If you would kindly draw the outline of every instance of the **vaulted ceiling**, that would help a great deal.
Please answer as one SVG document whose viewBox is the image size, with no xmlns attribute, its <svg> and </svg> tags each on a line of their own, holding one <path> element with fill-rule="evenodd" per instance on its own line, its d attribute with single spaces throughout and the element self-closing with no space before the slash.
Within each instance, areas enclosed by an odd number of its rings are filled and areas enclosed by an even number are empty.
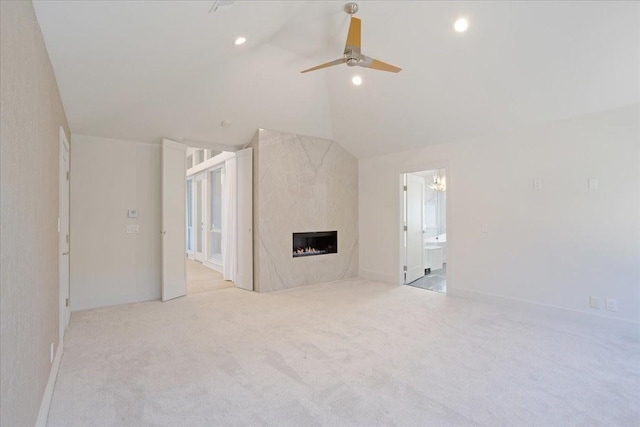
<svg viewBox="0 0 640 427">
<path fill-rule="evenodd" d="M 34 1 L 72 132 L 97 136 L 152 142 L 164 137 L 207 144 L 245 145 L 259 127 L 334 139 L 359 158 L 562 119 L 639 102 L 640 48 L 640 2 L 483 2 L 359 1 L 363 53 L 404 68 L 397 74 L 343 65 L 300 75 L 301 70 L 341 57 L 350 19 L 343 9 L 345 1 L 239 1 L 210 13 L 214 1 Z M 462 15 L 470 19 L 469 31 L 460 34 L 453 31 L 453 21 Z M 355 73 L 363 77 L 363 85 L 354 87 L 350 79 Z M 249 40 L 240 47 L 232 43 L 240 34 Z M 231 123 L 227 128 L 220 125 L 225 119 Z"/>
</svg>

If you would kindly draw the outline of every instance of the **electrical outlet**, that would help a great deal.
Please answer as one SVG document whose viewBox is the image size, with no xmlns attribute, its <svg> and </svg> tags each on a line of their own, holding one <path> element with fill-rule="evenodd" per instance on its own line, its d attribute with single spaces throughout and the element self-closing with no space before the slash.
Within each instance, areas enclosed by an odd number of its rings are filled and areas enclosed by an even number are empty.
<svg viewBox="0 0 640 427">
<path fill-rule="evenodd" d="M 542 180 L 540 179 L 534 179 L 533 184 L 534 189 L 541 189 L 542 187 Z"/>
<path fill-rule="evenodd" d="M 591 296 L 589 300 L 589 304 L 590 308 L 599 309 L 600 309 L 600 299 L 597 297 Z"/>
<path fill-rule="evenodd" d="M 488 233 L 489 233 L 489 225 L 487 223 L 483 223 L 482 225 L 481 223 L 481 233 L 485 234 Z"/>
<path fill-rule="evenodd" d="M 617 311 L 617 300 L 608 298 L 606 300 L 606 309 L 613 312 Z"/>
<path fill-rule="evenodd" d="M 129 234 L 134 234 L 139 233 L 139 225 L 137 224 L 127 224 L 126 229 L 126 233 Z"/>
</svg>

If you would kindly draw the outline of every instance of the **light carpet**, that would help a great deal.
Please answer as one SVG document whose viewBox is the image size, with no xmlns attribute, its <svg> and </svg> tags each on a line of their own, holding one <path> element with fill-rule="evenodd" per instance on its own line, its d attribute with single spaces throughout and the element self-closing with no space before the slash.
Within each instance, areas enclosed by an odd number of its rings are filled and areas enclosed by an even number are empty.
<svg viewBox="0 0 640 427">
<path fill-rule="evenodd" d="M 448 296 L 408 286 L 398 287 L 360 279 L 352 279 L 266 294 L 230 289 L 201 293 L 168 302 L 140 303 L 73 313 L 49 416 L 48 426 L 468 426 L 638 426 L 640 422 L 640 344 L 637 336 L 566 322 L 560 322 L 507 308 Z"/>
</svg>

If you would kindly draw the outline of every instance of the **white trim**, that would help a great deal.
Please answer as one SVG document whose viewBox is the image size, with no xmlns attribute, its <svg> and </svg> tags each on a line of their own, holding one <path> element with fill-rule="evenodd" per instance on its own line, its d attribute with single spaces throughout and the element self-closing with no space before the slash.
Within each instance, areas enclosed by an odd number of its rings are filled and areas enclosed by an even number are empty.
<svg viewBox="0 0 640 427">
<path fill-rule="evenodd" d="M 187 139 L 182 139 L 183 143 L 190 147 L 196 148 L 207 149 L 218 151 L 229 152 L 233 152 L 238 151 L 244 147 L 240 146 L 237 146 L 212 142 L 202 141 Z"/>
<path fill-rule="evenodd" d="M 201 263 L 205 266 L 209 268 L 218 272 L 223 273 L 223 269 L 222 265 L 217 264 L 212 262 L 208 260 L 205 260 Z"/>
<path fill-rule="evenodd" d="M 456 297 L 469 299 L 517 309 L 534 311 L 548 318 L 576 322 L 614 329 L 636 336 L 636 339 L 640 338 L 640 322 L 625 319 L 609 317 L 554 305 L 540 303 L 522 299 L 475 291 L 462 289 L 455 289 L 447 294 Z"/>
<path fill-rule="evenodd" d="M 377 281 L 385 283 L 397 285 L 396 280 L 393 275 L 385 275 L 380 273 L 376 271 L 364 269 L 361 268 L 359 271 L 359 277 L 369 280 Z"/>
<path fill-rule="evenodd" d="M 46 426 L 50 408 L 52 398 L 55 384 L 61 362 L 63 351 L 63 342 L 62 338 L 59 342 L 48 380 L 42 399 L 35 427 L 44 427 Z"/>
<path fill-rule="evenodd" d="M 187 177 L 191 177 L 194 175 L 206 170 L 210 168 L 221 167 L 223 166 L 225 161 L 236 156 L 236 154 L 232 152 L 224 152 L 216 156 L 206 160 L 187 170 L 186 175 Z"/>
</svg>

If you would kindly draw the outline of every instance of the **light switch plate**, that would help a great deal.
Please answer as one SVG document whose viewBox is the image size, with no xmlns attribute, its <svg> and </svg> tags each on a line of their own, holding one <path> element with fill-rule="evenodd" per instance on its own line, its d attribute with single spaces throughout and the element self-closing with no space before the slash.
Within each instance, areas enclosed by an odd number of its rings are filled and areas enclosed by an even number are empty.
<svg viewBox="0 0 640 427">
<path fill-rule="evenodd" d="M 136 218 L 138 217 L 138 213 L 137 209 L 131 209 L 129 210 L 128 211 L 128 218 Z"/>
<path fill-rule="evenodd" d="M 139 233 L 139 225 L 137 224 L 128 224 L 126 227 L 126 233 L 129 234 L 134 234 Z"/>
<path fill-rule="evenodd" d="M 597 190 L 599 186 L 599 183 L 597 178 L 589 178 L 588 181 L 588 189 L 591 190 Z"/>
<path fill-rule="evenodd" d="M 590 307 L 590 308 L 599 309 L 600 309 L 600 299 L 597 297 L 591 296 L 589 301 Z"/>
</svg>

